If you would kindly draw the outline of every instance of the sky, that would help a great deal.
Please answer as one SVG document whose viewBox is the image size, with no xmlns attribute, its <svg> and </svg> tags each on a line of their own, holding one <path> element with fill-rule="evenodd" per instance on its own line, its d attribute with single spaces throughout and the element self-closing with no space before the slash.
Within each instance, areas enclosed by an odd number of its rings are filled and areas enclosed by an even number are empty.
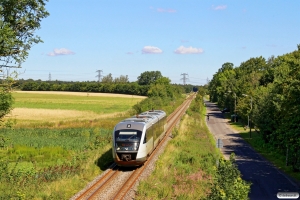
<svg viewBox="0 0 300 200">
<path fill-rule="evenodd" d="M 45 5 L 50 15 L 41 22 L 41 28 L 35 32 L 44 42 L 33 46 L 26 61 L 22 64 L 22 68 L 18 70 L 20 79 L 76 81 L 98 81 L 99 69 L 103 77 L 111 73 L 114 78 L 127 75 L 130 81 L 137 81 L 138 76 L 145 71 L 159 71 L 173 83 L 183 83 L 184 73 L 186 78 L 186 84 L 203 85 L 207 83 L 224 63 L 231 62 L 236 67 L 251 58 L 261 56 L 267 59 L 272 56 L 278 56 L 294 51 L 300 43 L 300 1 L 294 0 L 285 1 L 281 0 L 248 1 L 242 0 L 215 1 L 205 0 L 154 0 L 150 1 L 142 0 L 128 0 L 124 1 L 108 0 L 51 0 Z"/>
</svg>

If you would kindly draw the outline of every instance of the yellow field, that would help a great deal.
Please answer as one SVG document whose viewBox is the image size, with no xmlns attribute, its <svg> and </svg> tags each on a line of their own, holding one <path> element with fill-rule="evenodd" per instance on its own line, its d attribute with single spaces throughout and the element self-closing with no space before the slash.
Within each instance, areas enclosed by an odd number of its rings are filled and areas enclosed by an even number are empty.
<svg viewBox="0 0 300 200">
<path fill-rule="evenodd" d="M 34 94 L 49 94 L 62 95 L 66 95 L 83 96 L 89 96 L 106 97 L 112 97 L 129 98 L 134 98 L 141 99 L 148 98 L 144 96 L 132 95 L 121 94 L 105 93 L 98 93 L 80 92 L 70 92 L 52 91 L 15 91 L 15 93 L 19 93 Z"/>
<path fill-rule="evenodd" d="M 40 121 L 44 121 L 46 120 L 50 122 L 61 121 L 66 121 L 79 119 L 78 120 L 94 119 L 119 116 L 120 115 L 124 114 L 124 112 L 117 112 L 109 114 L 98 114 L 91 112 L 85 111 L 67 110 L 63 110 L 55 109 L 57 110 L 47 109 L 43 109 L 23 108 L 15 108 L 11 113 L 10 117 L 13 117 L 18 120 Z"/>
<path fill-rule="evenodd" d="M 117 117 L 128 115 L 128 112 L 134 104 L 142 100 L 147 97 L 142 96 L 118 94 L 100 93 L 67 92 L 29 91 L 18 91 L 14 94 L 16 103 L 10 115 L 6 116 L 12 119 L 16 119 L 17 123 L 17 126 L 26 126 L 31 123 L 38 124 L 55 124 L 63 122 L 86 121 L 97 121 L 101 119 Z M 51 106 L 58 102 L 61 104 L 63 102 L 68 105 L 75 105 L 75 108 L 69 109 L 65 108 L 61 110 L 59 106 Z M 102 108 L 104 112 L 96 112 L 95 107 Z M 122 110 L 117 110 L 120 104 L 126 108 Z M 43 108 L 43 106 L 48 106 L 52 108 Z M 32 105 L 36 105 L 37 107 L 33 109 Z M 70 98 L 66 97 L 68 94 Z"/>
</svg>

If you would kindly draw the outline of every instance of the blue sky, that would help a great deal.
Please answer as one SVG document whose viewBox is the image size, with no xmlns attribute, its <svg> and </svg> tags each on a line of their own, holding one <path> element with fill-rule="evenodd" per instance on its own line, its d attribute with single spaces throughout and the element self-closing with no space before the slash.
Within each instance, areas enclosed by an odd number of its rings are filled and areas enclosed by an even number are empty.
<svg viewBox="0 0 300 200">
<path fill-rule="evenodd" d="M 225 62 L 230 62 L 237 66 L 251 58 L 262 56 L 266 59 L 273 55 L 278 56 L 294 51 L 300 43 L 300 1 L 267 0 L 263 1 L 243 1 L 239 0 L 221 1 L 188 0 L 184 1 L 174 0 L 154 0 L 150 1 L 142 0 L 111 1 L 89 0 L 50 0 L 45 7 L 51 15 L 41 22 L 41 29 L 35 32 L 44 42 L 33 46 L 29 53 L 29 57 L 22 65 L 19 78 L 48 80 L 51 73 L 51 80 L 80 81 L 94 81 L 98 80 L 96 71 L 101 69 L 104 76 L 111 73 L 114 78 L 123 75 L 128 75 L 130 81 L 136 81 L 138 76 L 145 71 L 159 71 L 174 83 L 183 83 L 183 73 L 189 74 L 187 84 L 202 85 L 210 79 Z"/>
</svg>

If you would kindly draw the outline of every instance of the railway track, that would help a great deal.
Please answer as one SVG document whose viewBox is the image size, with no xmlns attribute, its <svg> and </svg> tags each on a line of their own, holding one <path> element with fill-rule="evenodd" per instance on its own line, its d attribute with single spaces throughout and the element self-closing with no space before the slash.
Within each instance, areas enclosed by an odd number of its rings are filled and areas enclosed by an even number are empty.
<svg viewBox="0 0 300 200">
<path fill-rule="evenodd" d="M 168 124 L 165 136 L 150 156 L 145 164 L 139 167 L 125 168 L 120 167 L 115 164 L 113 164 L 102 174 L 96 179 L 85 189 L 81 191 L 70 199 L 73 200 L 107 199 L 129 199 L 130 194 L 130 190 L 138 183 L 138 180 L 142 178 L 142 174 L 146 171 L 152 170 L 154 166 L 155 161 L 154 157 L 158 157 L 159 154 L 163 151 L 169 137 L 174 127 L 179 121 L 182 116 L 185 112 L 195 95 L 193 94 L 188 97 L 183 104 L 176 109 L 173 113 L 168 116 L 167 121 Z"/>
</svg>

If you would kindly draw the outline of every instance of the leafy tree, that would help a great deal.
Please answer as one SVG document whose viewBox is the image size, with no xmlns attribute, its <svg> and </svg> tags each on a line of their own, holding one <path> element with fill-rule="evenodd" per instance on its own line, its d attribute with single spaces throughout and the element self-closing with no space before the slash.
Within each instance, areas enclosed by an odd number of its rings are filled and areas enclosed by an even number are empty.
<svg viewBox="0 0 300 200">
<path fill-rule="evenodd" d="M 230 102 L 225 94 L 229 91 L 235 92 L 236 88 L 237 88 L 236 83 L 236 71 L 237 70 L 233 69 L 233 64 L 228 62 L 223 64 L 221 69 L 219 69 L 217 73 L 213 75 L 213 79 L 211 80 L 209 85 L 208 88 L 211 100 L 215 102 L 218 102 L 219 107 L 226 107 L 231 108 L 232 106 L 228 104 Z"/>
<path fill-rule="evenodd" d="M 41 20 L 50 14 L 45 10 L 45 2 L 48 0 L 2 0 L 0 3 L 0 60 L 5 67 L 9 63 L 13 62 L 19 66 L 27 57 L 30 49 L 32 45 L 36 44 L 43 41 L 38 36 L 34 35 L 34 31 L 40 28 L 40 24 Z"/>
<path fill-rule="evenodd" d="M 206 198 L 209 200 L 222 200 L 233 199 L 231 200 L 240 199 L 249 199 L 248 195 L 250 191 L 250 186 L 251 184 L 241 179 L 241 175 L 239 171 L 235 162 L 234 154 L 231 154 L 230 159 L 230 160 L 219 159 L 219 165 L 216 172 L 216 181 L 215 179 L 210 195 Z"/>
<path fill-rule="evenodd" d="M 38 36 L 34 35 L 34 31 L 40 28 L 40 24 L 41 20 L 50 14 L 45 10 L 45 2 L 48 0 L 1 0 L 0 3 L 0 72 L 3 67 L 9 68 L 16 67 L 20 67 L 22 62 L 28 57 L 28 52 L 33 45 L 43 41 Z M 15 77 L 5 77 L 7 78 L 0 83 L 0 91 L 1 95 L 0 99 L 0 120 L 7 114 L 9 113 L 12 108 L 13 100 L 11 93 L 11 86 L 13 85 Z M 9 65 L 12 63 L 14 65 Z"/>
<path fill-rule="evenodd" d="M 148 97 L 155 97 L 168 98 L 173 99 L 181 95 L 182 91 L 180 86 L 171 85 L 170 82 L 172 81 L 168 78 L 166 77 L 162 77 L 158 79 L 152 84 L 151 84 L 150 88 L 148 91 Z"/>
<path fill-rule="evenodd" d="M 274 65 L 276 66 L 276 70 L 274 74 L 274 81 L 271 93 L 274 112 L 274 123 L 278 124 L 276 130 L 270 134 L 269 139 L 273 146 L 285 153 L 286 149 L 289 148 L 289 153 L 290 163 L 293 167 L 295 171 L 300 171 L 300 116 L 300 98 L 299 100 L 300 92 L 300 48 L 299 50 L 279 57 L 275 60 Z"/>
<path fill-rule="evenodd" d="M 14 101 L 14 100 L 10 91 L 10 88 L 8 83 L 4 83 L 6 84 L 0 84 L 0 120 L 7 114 L 12 110 L 12 105 Z M 1 127 L 1 122 L 0 125 Z"/>
<path fill-rule="evenodd" d="M 113 83 L 113 78 L 111 73 L 107 74 L 109 75 L 103 77 L 102 80 L 103 83 Z"/>
<path fill-rule="evenodd" d="M 141 85 L 149 85 L 153 83 L 160 78 L 162 78 L 163 77 L 160 71 L 145 71 L 147 72 L 143 72 L 138 78 L 138 84 Z"/>
<path fill-rule="evenodd" d="M 128 83 L 129 81 L 128 75 L 124 76 L 125 75 L 121 75 L 121 76 L 114 79 L 114 82 L 117 83 Z"/>
</svg>

